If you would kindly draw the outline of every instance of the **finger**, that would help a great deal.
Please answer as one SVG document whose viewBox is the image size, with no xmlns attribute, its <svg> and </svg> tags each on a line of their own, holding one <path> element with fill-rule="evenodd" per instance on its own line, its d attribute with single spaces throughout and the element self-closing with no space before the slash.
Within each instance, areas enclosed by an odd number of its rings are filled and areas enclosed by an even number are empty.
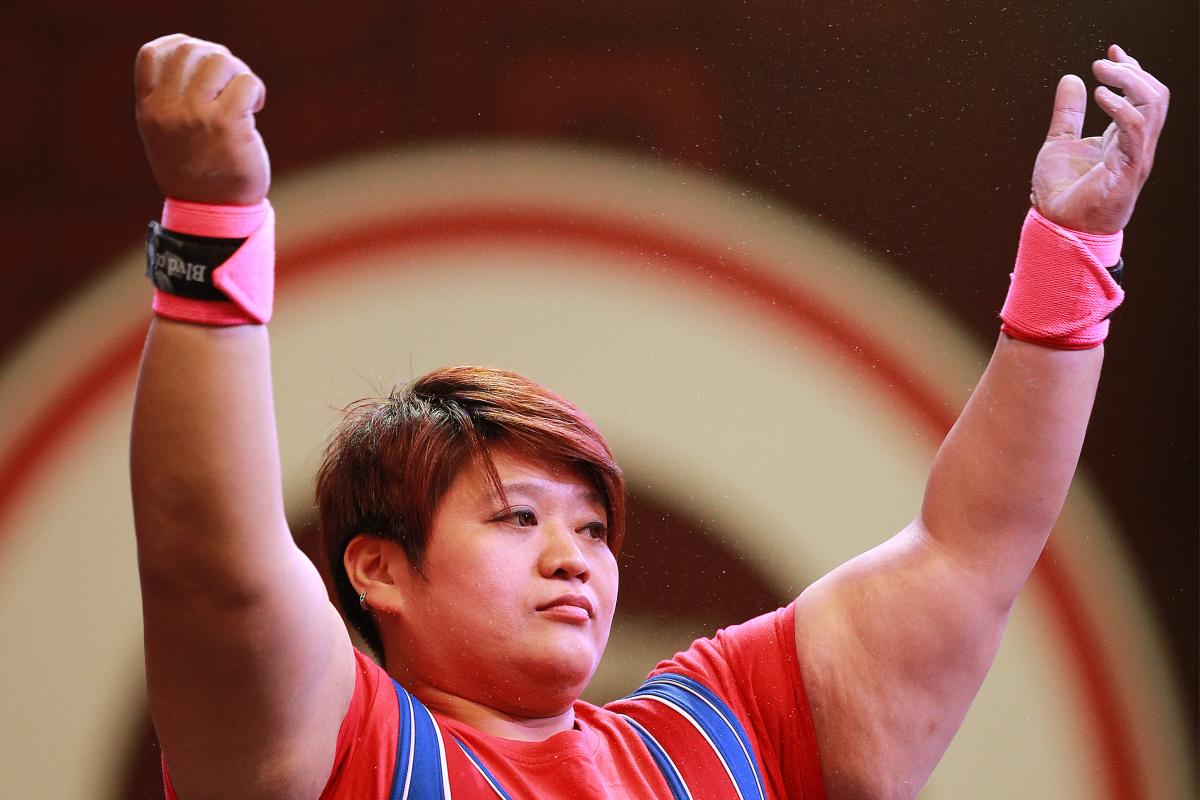
<svg viewBox="0 0 1200 800">
<path fill-rule="evenodd" d="M 197 67 L 203 58 L 211 53 L 229 53 L 223 46 L 195 39 L 191 39 L 177 45 L 165 63 L 159 81 L 159 88 L 166 94 L 182 94 L 186 89 Z"/>
<path fill-rule="evenodd" d="M 1078 139 L 1082 133 L 1087 97 L 1086 89 L 1081 79 L 1074 75 L 1065 75 L 1060 80 L 1056 89 L 1052 114 L 1047 139 L 1071 138 Z"/>
<path fill-rule="evenodd" d="M 1110 46 L 1108 51 L 1109 59 L 1113 61 L 1129 65 L 1142 75 L 1144 79 L 1164 97 L 1169 97 L 1169 91 L 1165 85 L 1152 74 L 1144 70 L 1138 61 L 1131 56 L 1118 45 L 1115 44 Z"/>
<path fill-rule="evenodd" d="M 262 81 L 255 75 L 248 71 L 239 73 L 232 79 L 228 83 L 218 96 L 217 101 L 233 114 L 255 114 L 265 106 L 266 88 Z"/>
<path fill-rule="evenodd" d="M 1111 60 L 1123 63 L 1127 63 L 1140 68 L 1139 62 L 1125 51 L 1119 45 L 1113 44 L 1108 49 L 1108 56 Z"/>
<path fill-rule="evenodd" d="M 238 58 L 222 53 L 213 52 L 204 55 L 196 67 L 188 89 L 189 95 L 201 102 L 207 102 L 216 98 L 237 74 L 250 71 L 249 67 Z"/>
<path fill-rule="evenodd" d="M 1146 140 L 1146 121 L 1142 114 L 1128 99 L 1117 94 L 1104 86 L 1098 86 L 1093 94 L 1098 105 L 1112 118 L 1118 129 L 1118 148 L 1128 161 L 1140 167 L 1147 157 L 1143 152 L 1143 147 Z"/>
<path fill-rule="evenodd" d="M 1157 88 L 1151 84 L 1146 73 L 1134 65 L 1106 60 L 1098 60 L 1093 63 L 1093 71 L 1097 79 L 1110 86 L 1121 89 L 1135 106 L 1147 106 L 1159 100 Z"/>
<path fill-rule="evenodd" d="M 140 48 L 135 59 L 134 82 L 136 97 L 140 99 L 149 94 L 158 85 L 164 64 L 176 45 L 189 38 L 185 34 L 177 33 L 160 37 L 145 44 Z"/>
<path fill-rule="evenodd" d="M 1147 73 L 1131 64 L 1107 61 L 1097 61 L 1094 66 L 1096 76 L 1103 82 L 1121 89 L 1129 100 L 1147 120 L 1147 135 L 1151 141 L 1156 139 L 1164 125 L 1169 99 L 1169 92 Z"/>
</svg>

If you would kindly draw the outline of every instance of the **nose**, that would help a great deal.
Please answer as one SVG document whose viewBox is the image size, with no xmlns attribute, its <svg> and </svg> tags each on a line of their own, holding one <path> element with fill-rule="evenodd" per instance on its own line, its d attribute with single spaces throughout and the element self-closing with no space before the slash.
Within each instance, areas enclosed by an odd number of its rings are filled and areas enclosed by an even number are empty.
<svg viewBox="0 0 1200 800">
<path fill-rule="evenodd" d="M 539 558 L 539 572 L 546 577 L 577 579 L 586 583 L 590 575 L 589 562 L 580 546 L 579 535 L 568 525 L 554 522 L 542 525 L 543 542 Z"/>
</svg>

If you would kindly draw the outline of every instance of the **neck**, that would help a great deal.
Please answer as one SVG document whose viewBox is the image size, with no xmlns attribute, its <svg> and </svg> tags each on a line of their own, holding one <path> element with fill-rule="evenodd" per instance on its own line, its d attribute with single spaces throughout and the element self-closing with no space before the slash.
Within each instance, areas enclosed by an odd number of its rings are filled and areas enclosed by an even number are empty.
<svg viewBox="0 0 1200 800">
<path fill-rule="evenodd" d="M 479 731 L 501 738 L 519 741 L 538 742 L 543 741 L 558 733 L 573 729 L 575 721 L 573 707 L 568 707 L 564 712 L 550 716 L 523 716 L 506 712 L 463 698 L 451 695 L 431 696 L 427 693 L 417 696 L 431 710 L 465 724 Z"/>
<path fill-rule="evenodd" d="M 543 715 L 518 709 L 504 709 L 488 703 L 466 698 L 406 674 L 396 678 L 428 708 L 432 711 L 460 722 L 489 735 L 511 740 L 533 742 L 543 741 L 558 733 L 573 729 L 575 722 L 573 704 L 568 704 L 562 712 Z"/>
</svg>

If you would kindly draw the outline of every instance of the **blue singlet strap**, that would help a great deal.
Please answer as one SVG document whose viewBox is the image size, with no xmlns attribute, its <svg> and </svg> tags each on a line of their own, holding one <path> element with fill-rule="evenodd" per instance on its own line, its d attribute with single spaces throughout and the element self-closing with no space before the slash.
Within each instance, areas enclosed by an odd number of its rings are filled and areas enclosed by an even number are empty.
<svg viewBox="0 0 1200 800">
<path fill-rule="evenodd" d="M 399 728 L 395 766 L 389 800 L 449 800 L 450 795 L 443 740 L 432 714 L 420 702 L 393 679 L 393 683 L 399 708 Z"/>
<path fill-rule="evenodd" d="M 720 697 L 698 682 L 682 675 L 665 673 L 649 680 L 626 699 L 649 699 L 666 705 L 682 715 L 698 729 L 713 748 L 733 783 L 741 800 L 766 800 L 756 759 L 748 737 L 737 718 Z"/>
<path fill-rule="evenodd" d="M 659 742 L 637 721 L 626 715 L 621 716 L 632 726 L 642 739 L 656 764 L 662 773 L 670 789 L 675 800 L 694 800 L 678 769 Z"/>
</svg>

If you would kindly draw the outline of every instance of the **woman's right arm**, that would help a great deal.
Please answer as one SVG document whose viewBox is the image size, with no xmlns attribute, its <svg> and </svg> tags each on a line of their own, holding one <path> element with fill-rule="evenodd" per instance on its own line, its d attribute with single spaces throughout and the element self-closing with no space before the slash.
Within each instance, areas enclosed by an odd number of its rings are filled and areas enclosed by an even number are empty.
<svg viewBox="0 0 1200 800">
<path fill-rule="evenodd" d="M 137 386 L 131 444 L 131 468 L 151 713 L 173 783 L 183 800 L 210 798 L 317 797 L 331 772 L 339 726 L 354 688 L 355 668 L 351 642 L 316 569 L 294 544 L 284 514 L 265 325 L 213 327 L 156 318 L 149 329 Z M 253 119 L 265 96 L 260 80 L 225 48 L 177 34 L 148 43 L 138 54 L 135 75 L 138 122 L 154 176 L 167 197 L 201 203 L 251 206 L 264 199 L 269 182 L 269 164 Z"/>
</svg>

